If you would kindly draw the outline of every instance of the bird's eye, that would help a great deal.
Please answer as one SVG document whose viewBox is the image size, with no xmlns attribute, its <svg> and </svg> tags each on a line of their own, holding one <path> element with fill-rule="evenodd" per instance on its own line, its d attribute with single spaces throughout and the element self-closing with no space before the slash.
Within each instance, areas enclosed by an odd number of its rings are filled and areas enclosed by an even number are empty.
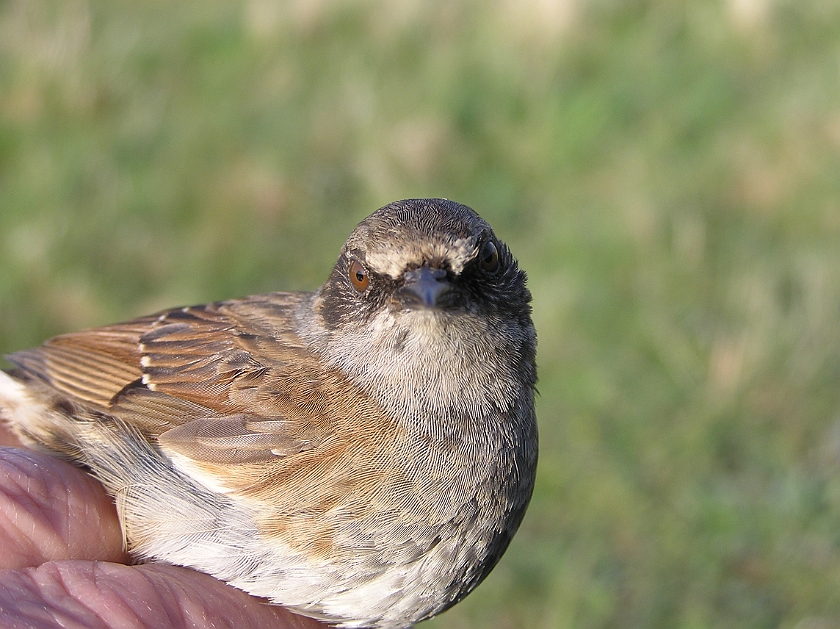
<svg viewBox="0 0 840 629">
<path fill-rule="evenodd" d="M 359 293 L 363 293 L 368 288 L 370 281 L 368 273 L 362 264 L 354 260 L 349 266 L 348 272 L 350 281 L 353 286 Z"/>
<path fill-rule="evenodd" d="M 497 270 L 499 265 L 499 259 L 497 247 L 495 245 L 492 241 L 488 240 L 483 245 L 479 255 L 480 263 L 483 269 L 490 272 L 493 272 Z"/>
</svg>

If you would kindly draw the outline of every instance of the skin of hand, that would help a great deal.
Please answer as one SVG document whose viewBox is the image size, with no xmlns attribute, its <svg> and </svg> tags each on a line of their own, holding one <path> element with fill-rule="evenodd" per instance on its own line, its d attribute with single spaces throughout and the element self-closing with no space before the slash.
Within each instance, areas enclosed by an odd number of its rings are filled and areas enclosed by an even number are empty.
<svg viewBox="0 0 840 629">
<path fill-rule="evenodd" d="M 7 627 L 103 629 L 111 627 L 164 628 L 191 627 L 232 627 L 314 628 L 326 626 L 312 619 L 302 617 L 249 595 L 207 575 L 182 567 L 160 564 L 131 565 L 131 558 L 125 553 L 116 510 L 100 483 L 78 468 L 49 455 L 19 447 L 19 441 L 4 428 L 0 427 L 0 504 L 0 625 Z"/>
</svg>

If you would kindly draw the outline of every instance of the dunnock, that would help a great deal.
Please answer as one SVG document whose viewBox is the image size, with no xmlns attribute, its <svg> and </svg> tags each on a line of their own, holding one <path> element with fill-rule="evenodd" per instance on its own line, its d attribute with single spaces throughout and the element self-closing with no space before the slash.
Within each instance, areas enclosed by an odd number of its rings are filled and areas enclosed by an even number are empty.
<svg viewBox="0 0 840 629">
<path fill-rule="evenodd" d="M 327 282 L 313 293 L 276 293 L 171 310 L 121 324 L 55 337 L 40 347 L 10 354 L 15 370 L 0 374 L 0 413 L 26 443 L 46 449 L 88 468 L 115 498 L 128 548 L 137 556 L 202 570 L 250 593 L 343 627 L 405 627 L 445 610 L 469 593 L 494 567 L 520 523 L 532 492 L 537 458 L 537 430 L 534 410 L 535 338 L 525 274 L 487 223 L 468 207 L 442 199 L 402 200 L 382 208 L 358 225 L 345 244 Z"/>
</svg>

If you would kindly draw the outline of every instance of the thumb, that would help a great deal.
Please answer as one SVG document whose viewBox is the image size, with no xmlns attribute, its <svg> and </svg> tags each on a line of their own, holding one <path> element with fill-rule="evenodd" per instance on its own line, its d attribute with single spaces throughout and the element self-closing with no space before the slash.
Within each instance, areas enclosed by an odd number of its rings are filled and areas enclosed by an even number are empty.
<svg viewBox="0 0 840 629">
<path fill-rule="evenodd" d="M 297 616 L 280 607 L 270 605 L 207 575 L 175 566 L 154 564 L 131 566 L 102 562 L 70 561 L 55 561 L 36 568 L 0 571 L 0 615 L 4 626 L 22 626 L 43 629 L 75 628 L 100 629 L 127 627 L 163 629 L 233 627 L 240 629 L 272 627 L 279 629 L 314 629 L 325 626 L 312 619 Z"/>
<path fill-rule="evenodd" d="M 45 454 L 20 448 L 0 447 L 0 549 L 0 569 L 36 566 L 47 561 L 59 559 L 82 559 L 124 562 L 129 558 L 123 550 L 122 533 L 114 506 L 101 484 L 81 470 L 65 462 Z"/>
</svg>

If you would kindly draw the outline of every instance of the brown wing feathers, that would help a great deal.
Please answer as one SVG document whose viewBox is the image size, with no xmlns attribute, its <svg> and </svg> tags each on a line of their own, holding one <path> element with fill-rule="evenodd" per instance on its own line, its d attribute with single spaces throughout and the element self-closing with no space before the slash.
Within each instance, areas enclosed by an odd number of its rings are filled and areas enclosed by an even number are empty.
<svg viewBox="0 0 840 629">
<path fill-rule="evenodd" d="M 220 411 L 231 412 L 246 410 L 233 393 L 235 388 L 252 386 L 266 371 L 265 367 L 240 345 L 238 333 L 234 330 L 231 321 L 209 308 L 188 309 L 178 312 L 172 323 L 169 316 L 139 339 L 142 352 L 143 381 L 150 389 L 188 400 Z"/>
<path fill-rule="evenodd" d="M 152 391 L 159 391 L 209 407 L 227 406 L 229 398 L 225 391 L 239 378 L 243 385 L 265 373 L 265 368 L 238 344 L 233 321 L 211 305 L 206 307 L 180 309 L 122 324 L 55 337 L 40 347 L 11 354 L 8 359 L 25 373 L 36 377 L 80 402 L 111 410 L 128 387 L 144 384 Z"/>
<path fill-rule="evenodd" d="M 7 358 L 24 373 L 39 380 L 73 402 L 117 415 L 152 438 L 171 428 L 198 419 L 214 420 L 235 415 L 252 417 L 242 427 L 260 425 L 254 432 L 286 432 L 274 420 L 281 418 L 297 438 L 309 436 L 311 416 L 300 405 L 301 390 L 285 381 L 311 382 L 316 389 L 324 374 L 314 367 L 313 357 L 303 348 L 297 336 L 286 327 L 269 330 L 263 325 L 251 328 L 250 318 L 258 319 L 264 304 L 244 300 L 173 310 L 121 324 L 55 337 L 37 348 L 14 353 Z M 283 450 L 281 442 L 255 438 L 253 443 L 265 443 L 278 454 Z M 322 416 L 315 421 L 323 427 Z M 282 303 L 281 294 L 275 300 Z"/>
<path fill-rule="evenodd" d="M 55 337 L 38 348 L 17 352 L 8 356 L 9 361 L 27 373 L 49 384 L 62 393 L 99 408 L 108 408 L 113 400 L 124 388 L 142 377 L 138 339 L 143 330 L 147 329 L 149 322 L 142 319 L 130 323 Z"/>
<path fill-rule="evenodd" d="M 377 442 L 387 421 L 378 405 L 357 387 L 332 370 L 325 370 L 290 328 L 290 316 L 281 327 L 270 329 L 260 320 L 265 307 L 277 308 L 279 304 L 242 301 L 175 310 L 118 325 L 56 337 L 37 349 L 14 353 L 8 358 L 22 370 L 79 404 L 115 415 L 161 445 L 167 452 L 182 454 L 230 486 L 240 486 L 256 493 L 267 491 L 277 474 L 294 473 L 298 465 L 311 466 L 321 472 L 346 467 L 343 451 L 352 450 L 351 459 L 365 450 L 363 442 Z M 257 472 L 253 465 L 288 457 L 288 465 Z M 346 435 L 340 440 L 331 439 L 337 430 Z M 320 458 L 304 454 L 317 449 Z"/>
</svg>

